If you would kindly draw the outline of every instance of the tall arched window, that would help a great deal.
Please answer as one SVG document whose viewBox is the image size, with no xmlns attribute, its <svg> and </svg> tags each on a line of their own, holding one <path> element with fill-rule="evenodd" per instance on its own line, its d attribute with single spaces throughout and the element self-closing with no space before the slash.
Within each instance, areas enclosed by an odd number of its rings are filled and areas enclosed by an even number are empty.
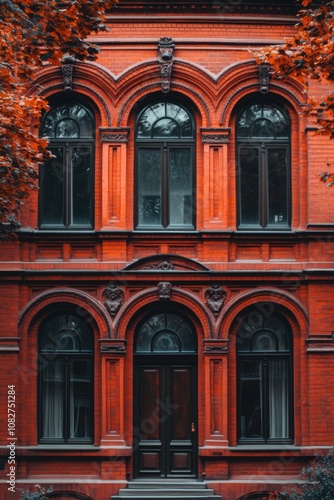
<svg viewBox="0 0 334 500">
<path fill-rule="evenodd" d="M 264 315 L 260 311 L 266 309 L 259 304 L 259 309 L 250 309 L 239 327 L 237 334 L 238 380 L 238 431 L 239 443 L 274 443 L 291 442 L 293 429 L 292 400 L 292 343 L 290 328 L 283 318 L 277 314 Z"/>
<path fill-rule="evenodd" d="M 56 315 L 50 318 L 42 325 L 39 338 L 39 432 L 41 443 L 91 443 L 93 436 L 93 336 L 90 326 L 81 318 L 71 313 Z"/>
<path fill-rule="evenodd" d="M 137 156 L 136 195 L 136 205 L 135 224 L 137 229 L 152 229 L 156 230 L 169 229 L 194 229 L 194 123 L 189 111 L 177 104 L 169 102 L 159 102 L 145 108 L 138 116 L 136 132 Z"/>
<path fill-rule="evenodd" d="M 39 219 L 41 228 L 62 229 L 67 228 L 72 229 L 91 228 L 93 219 L 93 166 L 94 124 L 92 115 L 83 105 L 76 103 L 68 103 L 53 107 L 45 116 L 42 126 L 42 136 L 49 138 L 49 149 L 53 155 L 40 170 L 40 202 Z"/>
<path fill-rule="evenodd" d="M 288 115 L 284 108 L 272 103 L 254 103 L 242 109 L 238 116 L 236 129 L 237 137 L 238 203 L 238 223 L 239 229 L 289 229 L 290 223 L 290 124 Z"/>
</svg>

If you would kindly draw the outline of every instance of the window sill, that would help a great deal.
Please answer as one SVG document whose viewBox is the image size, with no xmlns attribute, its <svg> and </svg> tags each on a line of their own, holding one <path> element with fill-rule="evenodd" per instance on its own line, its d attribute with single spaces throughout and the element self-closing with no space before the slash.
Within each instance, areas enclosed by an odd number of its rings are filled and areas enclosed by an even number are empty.
<svg viewBox="0 0 334 500">
<path fill-rule="evenodd" d="M 252 444 L 246 445 L 248 444 L 241 444 L 236 446 L 228 447 L 231 452 L 235 451 L 239 452 L 240 451 L 251 451 L 249 452 L 258 451 L 298 451 L 302 449 L 300 446 L 296 446 L 292 444 L 287 444 L 281 443 L 283 444 L 257 444 L 259 445 Z"/>
<path fill-rule="evenodd" d="M 26 450 L 35 451 L 98 451 L 102 447 L 93 445 L 85 444 L 41 444 L 34 446 L 26 446 L 22 447 Z"/>
</svg>

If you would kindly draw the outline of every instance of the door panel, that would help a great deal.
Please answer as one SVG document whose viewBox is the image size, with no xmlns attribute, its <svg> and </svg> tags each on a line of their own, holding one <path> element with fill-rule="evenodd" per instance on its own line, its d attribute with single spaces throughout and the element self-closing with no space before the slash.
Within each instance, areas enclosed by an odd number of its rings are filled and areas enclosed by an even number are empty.
<svg viewBox="0 0 334 500">
<path fill-rule="evenodd" d="M 158 477 L 181 476 L 196 476 L 197 448 L 197 438 L 195 430 L 196 420 L 196 365 L 191 363 L 169 363 L 165 361 L 158 365 L 153 365 L 146 363 L 137 364 L 135 372 L 135 399 L 134 452 L 134 477 Z"/>
</svg>

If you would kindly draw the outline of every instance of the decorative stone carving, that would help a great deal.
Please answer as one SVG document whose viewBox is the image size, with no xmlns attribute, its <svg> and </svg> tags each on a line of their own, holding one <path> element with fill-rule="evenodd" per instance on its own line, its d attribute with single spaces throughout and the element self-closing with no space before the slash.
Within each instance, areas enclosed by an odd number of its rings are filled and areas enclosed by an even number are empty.
<svg viewBox="0 0 334 500">
<path fill-rule="evenodd" d="M 64 85 L 64 91 L 66 92 L 70 92 L 72 91 L 73 81 L 73 76 L 75 59 L 69 56 L 65 56 L 63 60 L 63 64 L 61 67 Z"/>
<path fill-rule="evenodd" d="M 229 352 L 228 351 L 228 347 L 226 346 L 205 346 L 204 354 L 211 354 L 215 353 L 220 354 Z"/>
<path fill-rule="evenodd" d="M 214 315 L 218 315 L 222 308 L 224 304 L 227 295 L 225 290 L 218 284 L 213 284 L 211 287 L 206 290 L 205 295 L 206 300 L 209 308 L 213 313 Z"/>
<path fill-rule="evenodd" d="M 269 89 L 270 69 L 270 68 L 269 64 L 259 64 L 259 68 L 260 88 L 260 92 L 263 93 L 267 93 Z"/>
<path fill-rule="evenodd" d="M 173 53 L 175 45 L 171 38 L 167 37 L 161 37 L 158 44 L 159 54 L 158 60 L 160 65 L 161 75 L 161 86 L 162 92 L 166 93 L 170 91 L 170 82 L 172 70 L 173 60 Z"/>
<path fill-rule="evenodd" d="M 118 345 L 102 344 L 100 347 L 100 351 L 103 352 L 109 352 L 120 353 L 124 353 L 125 351 L 125 346 L 123 345 Z"/>
<path fill-rule="evenodd" d="M 124 293 L 118 286 L 115 282 L 110 282 L 107 288 L 103 291 L 102 296 L 105 300 L 104 304 L 111 316 L 115 316 L 123 304 L 124 302 Z"/>
<path fill-rule="evenodd" d="M 100 130 L 101 142 L 123 143 L 127 143 L 128 141 L 129 128 L 125 127 L 101 127 Z"/>
<path fill-rule="evenodd" d="M 229 143 L 229 139 L 230 129 L 228 128 L 201 128 L 202 139 L 202 143 L 213 144 L 222 144 Z"/>
<path fill-rule="evenodd" d="M 143 267 L 142 269 L 147 270 L 158 270 L 165 271 L 174 270 L 175 268 L 175 267 L 171 262 L 167 261 L 163 261 Z"/>
<path fill-rule="evenodd" d="M 171 296 L 171 294 L 172 284 L 169 282 L 159 282 L 158 285 L 158 289 L 159 299 L 162 300 L 170 300 Z"/>
</svg>

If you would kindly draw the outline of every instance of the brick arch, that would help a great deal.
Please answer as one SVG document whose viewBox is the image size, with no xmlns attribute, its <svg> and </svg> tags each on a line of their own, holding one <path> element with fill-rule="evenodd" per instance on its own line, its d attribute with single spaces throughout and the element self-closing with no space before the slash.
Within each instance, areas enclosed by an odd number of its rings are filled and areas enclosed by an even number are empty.
<svg viewBox="0 0 334 500">
<path fill-rule="evenodd" d="M 167 94 L 161 92 L 161 82 L 158 64 L 156 60 L 150 61 L 146 61 L 130 68 L 119 77 L 118 83 L 117 96 L 121 96 L 118 102 L 120 109 L 117 126 L 127 126 L 131 115 L 138 102 L 149 95 L 160 97 L 165 99 L 172 95 L 178 95 L 183 98 L 187 97 L 200 113 L 202 120 L 201 126 L 206 127 L 210 126 L 215 112 L 215 103 L 216 95 L 214 77 L 208 72 L 204 71 L 201 67 L 191 63 L 176 59 L 174 60 L 171 81 L 171 91 Z"/>
<path fill-rule="evenodd" d="M 41 293 L 28 302 L 20 312 L 18 320 L 19 327 L 21 332 L 28 332 L 31 324 L 42 314 L 48 309 L 55 307 L 61 303 L 66 303 L 77 308 L 78 315 L 95 321 L 99 332 L 99 337 L 111 337 L 112 328 L 111 319 L 107 312 L 99 301 L 91 295 L 85 292 L 73 289 L 52 289 Z"/>
<path fill-rule="evenodd" d="M 203 338 L 214 338 L 214 326 L 211 318 L 198 297 L 186 291 L 176 288 L 172 288 L 170 301 L 165 299 L 159 300 L 157 287 L 153 287 L 137 293 L 128 301 L 123 305 L 118 315 L 118 319 L 115 325 L 115 338 L 125 339 L 129 331 L 133 331 L 136 325 L 142 317 L 153 307 L 157 309 L 160 303 L 162 309 L 167 304 L 171 306 L 175 306 L 189 318 L 194 324 L 197 334 L 201 333 Z"/>
<path fill-rule="evenodd" d="M 115 93 L 116 84 L 114 76 L 104 68 L 94 63 L 87 62 L 83 63 L 76 62 L 74 66 L 73 75 L 73 88 L 72 92 L 65 92 L 61 69 L 60 67 L 48 66 L 36 72 L 35 77 L 29 90 L 28 95 L 36 94 L 46 99 L 58 95 L 64 98 L 72 97 L 76 95 L 87 100 L 95 110 L 98 126 L 111 126 L 112 122 L 112 115 L 110 109 L 113 109 L 113 97 Z"/>
<path fill-rule="evenodd" d="M 251 94 L 255 95 L 260 92 L 259 65 L 252 59 L 243 62 L 234 64 L 220 73 L 218 81 L 218 88 L 217 99 L 219 102 L 218 108 L 222 126 L 230 126 L 230 120 L 235 108 L 242 99 Z M 268 94 L 259 94 L 265 96 L 279 97 L 285 100 L 286 104 L 290 106 L 297 115 L 300 111 L 300 107 L 306 104 L 306 93 L 304 87 L 297 81 L 289 77 L 282 80 L 276 80 L 270 77 Z"/>
<path fill-rule="evenodd" d="M 267 309 L 267 313 L 273 309 L 278 308 L 285 313 L 291 325 L 297 326 L 299 331 L 304 331 L 308 329 L 308 314 L 302 303 L 291 294 L 276 288 L 261 288 L 253 290 L 250 290 L 239 294 L 225 305 L 222 315 L 222 319 L 219 325 L 220 336 L 224 338 L 228 338 L 231 329 L 239 314 L 249 307 L 257 304 L 261 302 L 268 304 Z"/>
</svg>

